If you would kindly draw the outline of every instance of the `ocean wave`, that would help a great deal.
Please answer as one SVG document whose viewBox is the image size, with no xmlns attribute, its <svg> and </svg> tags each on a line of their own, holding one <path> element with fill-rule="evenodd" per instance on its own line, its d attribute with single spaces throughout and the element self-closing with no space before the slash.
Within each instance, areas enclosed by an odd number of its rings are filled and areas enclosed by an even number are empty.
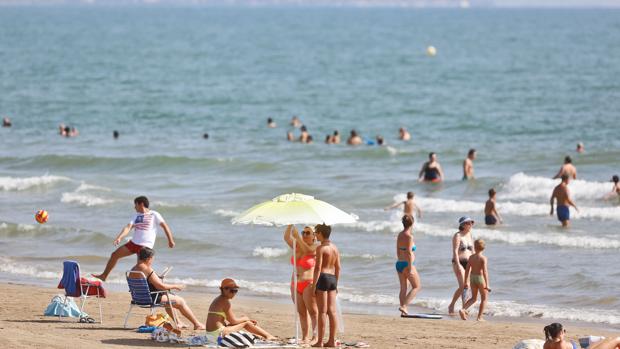
<svg viewBox="0 0 620 349">
<path fill-rule="evenodd" d="M 555 186 L 559 184 L 559 180 L 543 177 L 533 176 L 529 176 L 523 173 L 518 173 L 511 176 L 507 182 L 502 186 L 502 190 L 499 196 L 503 199 L 523 200 L 528 199 L 548 199 Z M 577 179 L 570 182 L 569 186 L 572 196 L 577 200 L 582 199 L 595 200 L 599 200 L 612 189 L 611 183 L 599 182 L 593 182 Z"/>
<path fill-rule="evenodd" d="M 218 209 L 214 211 L 215 214 L 221 216 L 221 217 L 230 218 L 238 216 L 241 213 L 233 210 Z"/>
<path fill-rule="evenodd" d="M 465 200 L 459 200 L 428 198 L 422 197 L 417 199 L 418 204 L 423 211 L 443 213 L 483 213 L 485 203 Z M 541 203 L 501 201 L 497 203 L 497 210 L 502 214 L 507 214 L 530 217 L 531 216 L 548 216 L 550 208 L 548 203 L 543 204 Z M 620 221 L 620 207 L 585 207 L 581 206 L 579 212 L 575 211 L 571 212 L 572 218 L 589 218 L 607 220 L 615 220 Z"/>
<path fill-rule="evenodd" d="M 394 233 L 398 232 L 402 229 L 402 225 L 399 220 L 382 221 L 380 220 L 375 220 L 371 221 L 358 221 L 354 223 L 346 224 L 341 225 L 346 228 L 355 229 L 359 229 L 363 231 L 370 232 L 375 232 Z"/>
<path fill-rule="evenodd" d="M 61 199 L 61 203 L 69 203 L 76 204 L 88 207 L 106 205 L 114 203 L 114 200 L 101 198 L 93 195 L 86 194 L 82 194 L 75 192 L 69 192 L 67 193 L 63 193 Z"/>
<path fill-rule="evenodd" d="M 616 249 L 620 248 L 620 240 L 587 236 L 566 235 L 565 233 L 559 233 L 547 232 L 543 233 L 537 232 L 527 232 L 502 231 L 490 229 L 475 229 L 472 234 L 477 238 L 483 238 L 489 241 L 496 241 L 514 245 L 530 244 L 547 245 L 572 248 L 597 249 Z M 450 237 L 454 235 L 456 229 L 448 227 L 444 228 L 425 224 L 416 224 L 417 231 L 426 235 L 444 237 Z"/>
<path fill-rule="evenodd" d="M 112 190 L 109 188 L 103 187 L 95 185 L 88 184 L 84 182 L 81 182 L 80 187 L 76 188 L 75 192 L 92 191 L 102 191 L 109 192 Z"/>
<path fill-rule="evenodd" d="M 271 258 L 275 258 L 283 256 L 288 254 L 289 253 L 289 249 L 280 248 L 264 247 L 256 247 L 253 251 L 252 255 L 256 257 Z"/>
<path fill-rule="evenodd" d="M 63 182 L 70 181 L 70 178 L 59 176 L 45 175 L 38 177 L 27 177 L 23 178 L 11 177 L 0 177 L 0 190 L 5 191 L 22 191 L 34 188 L 41 187 L 46 187 L 54 184 L 59 182 Z"/>
</svg>

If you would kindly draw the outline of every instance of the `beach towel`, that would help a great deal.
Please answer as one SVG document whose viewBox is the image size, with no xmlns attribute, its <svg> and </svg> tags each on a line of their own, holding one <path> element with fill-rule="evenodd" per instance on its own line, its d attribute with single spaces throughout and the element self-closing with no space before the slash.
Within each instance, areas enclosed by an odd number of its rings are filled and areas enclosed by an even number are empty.
<svg viewBox="0 0 620 349">
<path fill-rule="evenodd" d="M 252 334 L 248 332 L 241 330 L 242 331 L 233 332 L 225 336 L 218 340 L 218 344 L 223 347 L 234 348 L 245 348 L 250 347 L 254 345 L 257 338 Z"/>
<path fill-rule="evenodd" d="M 54 296 L 44 312 L 44 316 L 50 316 L 73 317 L 80 317 L 78 318 L 88 317 L 88 314 L 81 312 L 79 308 L 75 302 L 70 298 L 66 298 L 63 294 Z"/>
<path fill-rule="evenodd" d="M 58 287 L 60 289 L 64 288 L 67 296 L 74 297 L 80 297 L 81 295 L 79 288 L 79 281 L 80 283 L 79 274 L 79 267 L 77 262 L 68 260 L 63 262 L 63 275 Z"/>
<path fill-rule="evenodd" d="M 545 341 L 537 339 L 529 339 L 527 340 L 523 340 L 517 343 L 513 348 L 514 349 L 543 349 L 543 348 Z"/>
</svg>

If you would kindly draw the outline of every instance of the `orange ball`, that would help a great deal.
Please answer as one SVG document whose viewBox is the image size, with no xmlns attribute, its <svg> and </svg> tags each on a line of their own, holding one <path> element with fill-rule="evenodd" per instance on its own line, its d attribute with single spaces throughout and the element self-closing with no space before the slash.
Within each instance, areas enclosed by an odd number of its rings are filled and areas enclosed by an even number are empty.
<svg viewBox="0 0 620 349">
<path fill-rule="evenodd" d="M 38 210 L 35 215 L 35 219 L 38 223 L 43 224 L 47 222 L 49 217 L 48 214 L 48 212 L 44 210 Z"/>
</svg>

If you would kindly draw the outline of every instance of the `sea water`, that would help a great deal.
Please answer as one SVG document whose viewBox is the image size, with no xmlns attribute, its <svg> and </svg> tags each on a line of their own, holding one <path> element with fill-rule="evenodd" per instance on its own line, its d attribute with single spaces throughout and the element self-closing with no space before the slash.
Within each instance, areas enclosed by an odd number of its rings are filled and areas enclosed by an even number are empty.
<svg viewBox="0 0 620 349">
<path fill-rule="evenodd" d="M 133 215 L 133 197 L 146 194 L 171 227 L 178 246 L 169 250 L 163 233 L 158 234 L 156 267 L 175 266 L 171 279 L 188 284 L 197 291 L 216 288 L 223 277 L 234 277 L 247 293 L 288 301 L 290 276 L 289 250 L 282 239 L 283 228 L 230 225 L 231 218 L 253 205 L 283 193 L 300 192 L 317 197 L 360 217 L 356 224 L 333 227 L 333 239 L 343 254 L 339 297 L 345 310 L 397 313 L 398 283 L 395 268 L 395 238 L 400 229 L 400 211 L 385 212 L 383 208 L 413 190 L 424 216 L 415 223 L 416 263 L 423 287 L 413 305 L 444 313 L 457 284 L 451 266 L 451 239 L 460 216 L 469 215 L 476 220 L 472 235 L 486 240 L 492 291 L 487 313 L 498 316 L 569 319 L 620 327 L 619 201 L 601 199 L 612 187 L 608 180 L 620 170 L 620 62 L 620 10 L 445 10 L 336 8 L 50 7 L 1 7 L 0 12 L 0 114 L 12 117 L 13 127 L 0 130 L 0 279 L 56 286 L 64 259 L 77 259 L 85 273 L 102 271 L 116 235 Z M 578 179 L 568 186 L 580 212 L 572 211 L 571 229 L 562 229 L 549 211 L 549 197 L 558 180 L 551 180 L 568 154 L 578 169 Z M 382 134 L 388 146 L 323 145 L 324 136 L 338 129 L 344 138 L 355 128 L 366 140 Z M 430 151 L 436 152 L 447 176 L 444 184 L 432 185 L 417 183 L 418 172 Z M 489 188 L 497 189 L 498 208 L 506 224 L 487 229 L 482 223 L 484 203 Z M 315 144 L 288 143 L 285 138 L 291 116 L 298 115 L 315 139 Z M 462 181 L 461 163 L 470 147 L 478 149 L 474 181 Z M 124 289 L 124 273 L 136 260 L 126 257 L 114 270 L 108 282 Z M 56 128 L 62 123 L 79 128 L 79 137 L 60 137 Z M 49 223 L 40 226 L 32 218 L 37 209 L 49 210 Z M 399 142 L 396 131 L 403 125 L 413 134 L 411 142 Z M 586 153 L 574 153 L 576 142 L 585 142 Z M 424 53 L 429 44 L 438 48 L 433 58 Z M 279 127 L 267 129 L 266 117 L 274 118 Z M 120 131 L 119 139 L 112 139 L 112 130 Z"/>
</svg>

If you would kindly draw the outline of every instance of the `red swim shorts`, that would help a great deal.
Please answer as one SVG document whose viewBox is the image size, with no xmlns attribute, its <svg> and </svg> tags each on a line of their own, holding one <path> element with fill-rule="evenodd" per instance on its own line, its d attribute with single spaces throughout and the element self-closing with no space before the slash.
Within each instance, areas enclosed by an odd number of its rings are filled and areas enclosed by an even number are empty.
<svg viewBox="0 0 620 349">
<path fill-rule="evenodd" d="M 131 240 L 124 245 L 131 253 L 138 254 L 139 252 L 143 246 L 133 243 Z"/>
</svg>

